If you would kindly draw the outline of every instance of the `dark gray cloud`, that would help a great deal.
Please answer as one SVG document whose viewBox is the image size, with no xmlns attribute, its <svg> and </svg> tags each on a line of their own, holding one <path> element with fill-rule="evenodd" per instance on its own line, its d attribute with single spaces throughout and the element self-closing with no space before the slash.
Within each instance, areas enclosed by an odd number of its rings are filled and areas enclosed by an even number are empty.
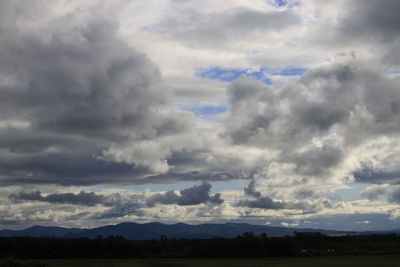
<svg viewBox="0 0 400 267">
<path fill-rule="evenodd" d="M 5 47 L 0 53 L 1 58 L 10 55 L 19 55 L 15 62 L 8 62 L 9 66 L 2 64 L 2 72 L 9 79 L 18 78 L 18 82 L 1 88 L 3 99 L 2 107 L 24 119 L 29 119 L 32 130 L 47 130 L 51 132 L 67 134 L 75 134 L 97 138 L 122 138 L 127 136 L 126 130 L 134 128 L 138 135 L 146 137 L 148 129 L 154 129 L 157 136 L 157 127 L 163 128 L 160 121 L 156 123 L 157 117 L 153 109 L 161 104 L 165 99 L 163 92 L 160 88 L 160 75 L 158 70 L 146 56 L 134 50 L 118 39 L 117 34 L 118 27 L 115 22 L 104 20 L 88 22 L 77 29 L 69 28 L 67 22 L 59 22 L 64 27 L 58 31 L 48 33 L 53 38 L 48 42 L 41 40 L 38 35 L 37 40 L 23 35 L 13 42 L 23 44 L 23 46 L 15 44 L 12 48 Z M 70 40 L 63 38 L 63 34 L 71 34 Z M 31 49 L 23 49 L 24 45 Z M 71 18 L 62 18 L 66 20 Z"/>
<path fill-rule="evenodd" d="M 371 186 L 365 189 L 361 192 L 361 196 L 368 199 L 368 200 L 373 201 L 379 200 L 379 197 L 387 194 L 387 189 L 380 186 L 379 186 L 373 185 L 375 186 Z"/>
<path fill-rule="evenodd" d="M 176 191 L 168 191 L 165 193 L 158 193 L 153 195 L 146 200 L 146 204 L 151 207 L 157 204 L 166 204 L 189 205 L 195 205 L 204 203 L 221 204 L 225 201 L 221 198 L 221 194 L 217 193 L 211 196 L 209 193 L 212 185 L 206 182 L 204 182 L 199 185 L 195 185 L 189 188 L 181 190 L 179 195 L 174 192 Z"/>
<path fill-rule="evenodd" d="M 88 185 L 102 183 L 127 183 L 137 175 L 141 175 L 148 172 L 145 168 L 135 167 L 135 165 L 121 162 L 108 162 L 94 158 L 94 156 L 102 151 L 94 144 L 85 144 L 81 142 L 76 143 L 72 142 L 70 147 L 64 147 L 70 142 L 62 140 L 66 142 L 55 144 L 60 150 L 52 153 L 38 152 L 31 154 L 19 153 L 13 158 L 4 158 L 4 164 L 0 167 L 0 171 L 9 175 L 1 179 L 1 183 L 5 185 L 22 184 L 43 184 L 78 185 Z"/>
<path fill-rule="evenodd" d="M 384 41 L 382 42 L 392 41 L 398 38 L 400 31 L 400 19 L 397 12 L 400 8 L 400 1 L 392 0 L 373 1 L 353 0 L 346 3 L 348 8 L 345 17 L 341 19 L 340 30 L 349 39 L 376 41 Z"/>
<path fill-rule="evenodd" d="M 244 188 L 244 191 L 246 195 L 251 196 L 257 198 L 261 196 L 261 193 L 255 189 L 255 180 L 252 180 L 247 187 Z"/>
<path fill-rule="evenodd" d="M 376 170 L 370 167 L 365 166 L 367 167 L 363 167 L 361 170 L 354 172 L 354 176 L 357 182 L 367 183 L 380 184 L 390 183 L 393 184 L 400 184 L 400 170 L 397 168 L 393 170 L 388 171 Z"/>
<path fill-rule="evenodd" d="M 272 210 L 279 209 L 286 209 L 288 205 L 284 202 L 278 201 L 276 201 L 268 197 L 260 197 L 254 200 L 243 200 L 239 201 L 238 205 L 240 206 L 252 208 L 267 209 L 274 209 Z"/>
<path fill-rule="evenodd" d="M 340 44 L 354 45 L 372 47 L 376 56 L 381 58 L 385 66 L 398 67 L 400 63 L 400 53 L 399 55 L 400 40 L 399 36 L 400 30 L 400 20 L 397 13 L 400 7 L 400 3 L 395 0 L 369 1 L 357 0 L 346 1 L 346 10 L 341 14 L 338 27 L 336 30 L 339 33 L 334 38 L 342 43 Z"/>
<path fill-rule="evenodd" d="M 283 209 L 294 210 L 300 210 L 304 213 L 314 213 L 324 208 L 332 208 L 331 203 L 325 199 L 321 199 L 317 202 L 312 202 L 300 200 L 298 201 L 291 201 L 275 200 L 267 196 L 261 196 L 254 199 L 246 200 L 240 200 L 237 204 L 238 206 L 243 207 L 270 210 L 279 210 Z"/>
<path fill-rule="evenodd" d="M 52 203 L 70 204 L 77 205 L 91 206 L 100 205 L 111 206 L 116 204 L 121 201 L 113 197 L 97 194 L 93 192 L 86 192 L 82 191 L 78 194 L 70 193 L 56 193 L 52 194 L 44 195 L 39 191 L 35 191 L 33 192 L 21 192 L 17 194 L 11 194 L 10 198 L 17 200 L 32 201 L 38 201 Z"/>
<path fill-rule="evenodd" d="M 328 169 L 336 167 L 344 157 L 342 150 L 338 148 L 330 146 L 325 146 L 321 147 L 312 148 L 304 152 L 300 153 L 293 153 L 287 157 L 288 161 L 296 164 L 298 173 L 306 175 L 319 176 L 326 175 Z"/>
<path fill-rule="evenodd" d="M 180 196 L 175 193 L 175 191 L 174 191 L 170 190 L 172 191 L 168 191 L 165 193 L 157 193 L 149 198 L 146 202 L 148 206 L 154 206 L 158 203 L 163 204 L 176 204 L 179 202 Z"/>
</svg>

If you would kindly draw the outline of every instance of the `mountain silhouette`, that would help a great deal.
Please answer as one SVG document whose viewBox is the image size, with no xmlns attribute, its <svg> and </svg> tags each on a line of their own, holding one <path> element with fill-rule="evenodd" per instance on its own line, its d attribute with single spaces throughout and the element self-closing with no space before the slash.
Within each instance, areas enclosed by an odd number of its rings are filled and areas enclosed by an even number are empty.
<svg viewBox="0 0 400 267">
<path fill-rule="evenodd" d="M 271 236 L 284 235 L 293 235 L 295 231 L 300 232 L 319 232 L 326 234 L 353 233 L 351 232 L 305 228 L 293 228 L 279 227 L 241 223 L 211 224 L 206 224 L 192 225 L 183 223 L 169 224 L 164 224 L 156 222 L 142 224 L 129 222 L 87 229 L 69 228 L 49 226 L 35 226 L 20 230 L 0 230 L 0 237 L 24 236 L 37 237 L 77 238 L 96 238 L 100 236 L 105 237 L 112 235 L 122 236 L 126 239 L 135 240 L 158 239 L 161 235 L 171 238 L 205 239 L 219 237 L 230 238 L 238 236 L 246 232 L 251 232 L 255 235 L 267 234 Z"/>
</svg>

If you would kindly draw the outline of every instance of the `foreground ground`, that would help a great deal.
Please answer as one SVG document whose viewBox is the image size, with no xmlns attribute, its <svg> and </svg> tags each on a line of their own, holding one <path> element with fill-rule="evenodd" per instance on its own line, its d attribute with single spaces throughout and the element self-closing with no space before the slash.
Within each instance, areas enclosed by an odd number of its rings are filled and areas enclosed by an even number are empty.
<svg viewBox="0 0 400 267">
<path fill-rule="evenodd" d="M 118 259 L 106 260 L 102 259 L 78 260 L 53 260 L 41 261 L 48 263 L 50 267 L 68 267 L 72 266 L 97 267 L 145 267 L 149 266 L 162 267 L 170 267 L 174 266 L 183 267 L 188 266 L 201 267 L 205 266 L 210 267 L 231 266 L 236 267 L 259 267 L 263 266 L 282 267 L 308 267 L 319 266 L 328 267 L 333 266 L 348 267 L 352 267 L 356 266 L 365 267 L 371 266 L 400 267 L 400 255 L 391 256 L 348 256 L 324 257 L 280 258 L 260 258 L 220 259 Z"/>
</svg>

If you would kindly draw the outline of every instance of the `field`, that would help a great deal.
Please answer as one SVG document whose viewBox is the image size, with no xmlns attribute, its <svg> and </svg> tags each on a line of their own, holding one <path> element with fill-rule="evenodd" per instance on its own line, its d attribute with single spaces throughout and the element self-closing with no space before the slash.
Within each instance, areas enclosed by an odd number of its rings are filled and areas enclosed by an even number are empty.
<svg viewBox="0 0 400 267">
<path fill-rule="evenodd" d="M 319 266 L 328 267 L 332 266 L 349 267 L 366 267 L 371 266 L 400 267 L 400 255 L 392 256 L 356 256 L 316 257 L 286 258 L 260 258 L 220 259 L 110 259 L 106 260 L 102 259 L 78 260 L 54 260 L 42 261 L 48 263 L 50 267 L 70 267 L 74 266 L 95 267 L 170 267 L 177 266 L 180 267 L 190 266 L 199 267 L 219 267 L 223 266 L 244 267 L 260 267 L 264 266 L 273 267 L 313 267 Z"/>
</svg>

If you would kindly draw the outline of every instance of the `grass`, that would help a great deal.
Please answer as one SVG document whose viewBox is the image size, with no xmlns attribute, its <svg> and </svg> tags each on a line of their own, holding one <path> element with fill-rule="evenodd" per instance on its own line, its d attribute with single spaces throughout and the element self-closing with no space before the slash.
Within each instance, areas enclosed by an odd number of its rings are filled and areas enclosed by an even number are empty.
<svg viewBox="0 0 400 267">
<path fill-rule="evenodd" d="M 86 267 L 170 267 L 176 266 L 181 267 L 191 266 L 196 267 L 219 267 L 223 266 L 242 267 L 261 267 L 265 266 L 270 267 L 315 267 L 319 266 L 326 267 L 336 266 L 345 267 L 367 267 L 371 266 L 400 267 L 400 255 L 380 256 L 338 256 L 289 258 L 259 258 L 219 259 L 77 259 L 55 260 L 44 260 L 41 262 L 48 263 L 49 267 L 77 267 L 81 266 Z"/>
</svg>

